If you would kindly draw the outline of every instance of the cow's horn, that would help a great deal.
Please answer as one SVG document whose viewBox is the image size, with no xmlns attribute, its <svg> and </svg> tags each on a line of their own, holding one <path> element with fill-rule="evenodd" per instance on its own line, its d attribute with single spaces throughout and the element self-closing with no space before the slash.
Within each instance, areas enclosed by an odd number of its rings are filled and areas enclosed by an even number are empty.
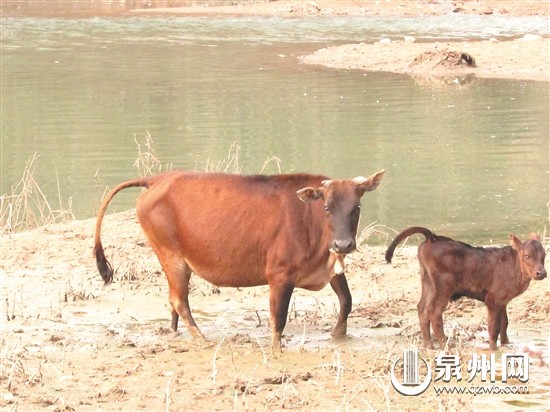
<svg viewBox="0 0 550 412">
<path fill-rule="evenodd" d="M 324 180 L 321 183 L 324 187 L 328 187 L 332 182 L 332 180 Z"/>
</svg>

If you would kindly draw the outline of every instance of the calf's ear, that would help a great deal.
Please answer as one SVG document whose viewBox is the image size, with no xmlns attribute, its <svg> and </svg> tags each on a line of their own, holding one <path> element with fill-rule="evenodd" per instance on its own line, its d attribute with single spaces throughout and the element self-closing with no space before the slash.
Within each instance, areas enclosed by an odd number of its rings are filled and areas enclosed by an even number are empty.
<svg viewBox="0 0 550 412">
<path fill-rule="evenodd" d="M 323 195 L 321 189 L 316 189 L 312 187 L 308 187 L 301 189 L 296 192 L 299 198 L 304 202 L 311 202 L 319 199 L 323 197 Z"/>
<path fill-rule="evenodd" d="M 513 248 L 514 249 L 519 252 L 520 252 L 522 247 L 522 243 L 514 234 L 510 234 L 509 236 L 510 240 L 510 243 Z"/>
<path fill-rule="evenodd" d="M 376 189 L 380 183 L 385 173 L 385 169 L 383 169 L 366 178 L 361 176 L 353 179 L 353 181 L 356 185 L 356 189 L 361 196 L 364 192 L 371 191 Z"/>
</svg>

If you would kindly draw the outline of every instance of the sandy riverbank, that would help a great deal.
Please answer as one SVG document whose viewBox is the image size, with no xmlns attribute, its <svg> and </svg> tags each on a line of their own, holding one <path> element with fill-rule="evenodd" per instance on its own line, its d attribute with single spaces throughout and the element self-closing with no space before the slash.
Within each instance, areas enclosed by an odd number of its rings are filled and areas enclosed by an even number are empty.
<svg viewBox="0 0 550 412">
<path fill-rule="evenodd" d="M 317 293 L 297 289 L 292 297 L 289 318 L 284 337 L 285 355 L 276 359 L 269 357 L 268 292 L 266 287 L 217 290 L 194 276 L 190 302 L 196 321 L 210 342 L 194 341 L 183 327 L 176 335 L 170 331 L 167 285 L 155 256 L 145 240 L 133 211 L 106 216 L 103 228 L 103 244 L 117 271 L 115 283 L 104 289 L 92 256 L 94 219 L 45 226 L 36 230 L 2 236 L 1 273 L 0 407 L 9 410 L 47 410 L 51 411 L 110 410 L 342 410 L 473 410 L 514 410 L 516 400 L 541 411 L 548 402 L 548 328 L 550 316 L 548 281 L 532 282 L 528 290 L 509 305 L 509 333 L 512 344 L 502 349 L 502 353 L 527 353 L 532 360 L 528 395 L 469 395 L 438 397 L 432 388 L 420 398 L 402 396 L 390 386 L 390 366 L 408 346 L 420 344 L 416 304 L 420 295 L 415 243 L 398 250 L 391 266 L 383 261 L 384 248 L 364 245 L 348 259 L 347 276 L 354 302 L 348 325 L 348 338 L 341 342 L 330 341 L 330 331 L 336 321 L 337 299 L 329 286 Z M 485 305 L 464 298 L 450 305 L 444 315 L 446 332 L 457 344 L 449 353 L 458 354 L 467 377 L 466 364 L 472 354 L 488 353 Z M 420 355 L 431 362 L 438 351 L 425 351 Z M 512 378 L 505 386 L 522 384 Z"/>
</svg>

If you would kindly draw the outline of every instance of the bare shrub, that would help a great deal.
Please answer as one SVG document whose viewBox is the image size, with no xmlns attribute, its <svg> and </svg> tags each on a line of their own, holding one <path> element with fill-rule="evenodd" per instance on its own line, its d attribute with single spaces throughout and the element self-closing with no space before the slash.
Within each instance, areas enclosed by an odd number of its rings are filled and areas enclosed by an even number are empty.
<svg viewBox="0 0 550 412">
<path fill-rule="evenodd" d="M 162 170 L 162 165 L 157 155 L 153 146 L 154 142 L 149 132 L 147 132 L 145 136 L 145 141 L 142 149 L 142 144 L 139 143 L 137 138 L 134 134 L 134 140 L 137 146 L 138 152 L 138 156 L 134 162 L 133 166 L 137 168 L 139 176 L 142 177 L 156 174 Z"/>
<path fill-rule="evenodd" d="M 59 208 L 52 207 L 46 196 L 41 189 L 34 176 L 35 172 L 35 165 L 39 156 L 36 153 L 31 156 L 27 162 L 21 179 L 16 186 L 11 188 L 11 193 L 0 196 L 0 233 L 6 233 L 24 231 L 52 223 L 59 223 L 74 220 L 75 218 L 72 212 L 72 198 L 69 198 L 66 205 L 63 203 L 60 191 L 59 179 L 56 172 Z"/>
<path fill-rule="evenodd" d="M 242 173 L 242 167 L 239 160 L 240 150 L 240 146 L 235 142 L 230 145 L 228 153 L 226 157 L 221 159 L 217 163 L 213 163 L 208 159 L 205 167 L 205 171 L 210 172 L 214 172 L 231 173 L 238 174 Z M 197 170 L 197 166 L 195 166 L 195 170 Z"/>
</svg>

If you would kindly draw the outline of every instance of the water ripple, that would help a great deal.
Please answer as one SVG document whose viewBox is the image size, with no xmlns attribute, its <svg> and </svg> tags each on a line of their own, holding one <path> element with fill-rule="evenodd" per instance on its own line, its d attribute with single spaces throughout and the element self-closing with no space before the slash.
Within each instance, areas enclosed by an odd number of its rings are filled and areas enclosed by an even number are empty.
<svg viewBox="0 0 550 412">
<path fill-rule="evenodd" d="M 194 44 L 207 42 L 244 41 L 251 43 L 269 44 L 284 42 L 313 42 L 376 41 L 383 37 L 400 38 L 406 35 L 416 37 L 419 41 L 438 40 L 462 40 L 517 37 L 529 33 L 550 36 L 549 22 L 546 17 L 538 16 L 521 17 L 499 16 L 448 15 L 410 18 L 388 17 L 314 17 L 291 19 L 275 17 L 215 18 L 193 17 L 172 17 L 168 18 L 150 17 L 112 18 L 97 17 L 84 19 L 36 18 L 4 18 L 0 20 L 3 28 L 2 45 L 13 47 L 25 38 L 25 47 L 33 47 L 37 42 L 48 41 L 52 46 L 66 41 L 66 36 L 77 38 L 81 41 L 86 38 L 96 41 L 109 41 L 157 43 L 179 43 Z"/>
</svg>

